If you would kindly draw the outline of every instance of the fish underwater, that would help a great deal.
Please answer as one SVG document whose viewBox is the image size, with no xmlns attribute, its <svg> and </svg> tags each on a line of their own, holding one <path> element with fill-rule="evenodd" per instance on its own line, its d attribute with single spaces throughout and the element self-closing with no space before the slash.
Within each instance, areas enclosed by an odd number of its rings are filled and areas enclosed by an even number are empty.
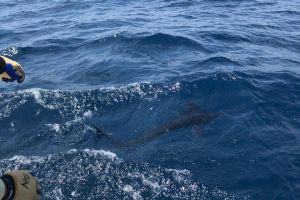
<svg viewBox="0 0 300 200">
<path fill-rule="evenodd" d="M 176 118 L 163 124 L 156 127 L 136 138 L 126 141 L 122 142 L 117 140 L 110 135 L 106 133 L 101 129 L 95 125 L 96 133 L 100 136 L 102 136 L 108 139 L 116 146 L 121 148 L 124 147 L 128 147 L 149 142 L 155 139 L 164 134 L 170 133 L 176 130 L 192 126 L 194 135 L 200 135 L 202 126 L 208 124 L 218 117 L 223 114 L 219 112 L 216 113 L 201 111 L 198 105 L 193 103 L 189 103 L 185 106 L 187 107 L 185 112 Z"/>
</svg>

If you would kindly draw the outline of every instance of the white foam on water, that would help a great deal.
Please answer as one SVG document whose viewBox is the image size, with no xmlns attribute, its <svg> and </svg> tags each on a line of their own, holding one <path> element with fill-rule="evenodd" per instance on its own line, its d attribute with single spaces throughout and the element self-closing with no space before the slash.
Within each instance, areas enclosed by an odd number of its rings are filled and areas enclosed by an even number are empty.
<svg viewBox="0 0 300 200">
<path fill-rule="evenodd" d="M 62 192 L 62 189 L 60 188 L 53 190 L 53 196 L 51 195 L 52 196 L 48 196 L 46 193 L 46 197 L 56 198 L 54 199 L 58 200 L 62 200 L 64 196 Z"/>
<path fill-rule="evenodd" d="M 158 198 L 181 199 L 237 199 L 233 196 L 224 191 L 215 188 L 211 189 L 201 183 L 193 181 L 191 172 L 187 170 L 167 169 L 151 167 L 144 163 L 127 163 L 111 151 L 91 149 L 87 149 L 82 150 L 72 149 L 66 152 L 51 154 L 43 156 L 22 156 L 18 155 L 0 161 L 0 168 L 2 173 L 7 170 L 11 170 L 24 168 L 32 170 L 40 180 L 43 189 L 44 199 L 56 199 L 60 200 L 67 199 L 135 199 L 137 200 Z M 85 187 L 89 187 L 90 193 L 86 193 Z"/>
<path fill-rule="evenodd" d="M 150 179 L 153 177 L 145 177 L 145 175 L 143 174 L 136 174 L 128 173 L 128 177 L 136 178 L 140 178 L 138 179 L 142 180 L 143 184 L 148 186 L 152 188 L 153 191 L 158 194 L 160 191 L 160 190 L 162 187 L 157 181 L 153 180 Z"/>
<path fill-rule="evenodd" d="M 176 84 L 171 85 L 170 89 L 168 90 L 173 91 L 179 91 L 181 88 L 181 83 L 179 82 L 174 83 Z"/>
<path fill-rule="evenodd" d="M 86 118 L 91 118 L 92 116 L 93 115 L 91 110 L 89 110 L 85 112 L 84 111 L 83 116 Z"/>
<path fill-rule="evenodd" d="M 92 156 L 96 156 L 98 155 L 105 156 L 110 159 L 112 160 L 119 159 L 116 154 L 110 151 L 101 150 L 89 149 L 85 149 L 82 151 Z"/>
<path fill-rule="evenodd" d="M 216 80 L 220 78 L 225 81 L 230 82 L 237 80 L 240 78 L 239 76 L 232 72 L 218 72 L 220 73 L 216 73 L 211 76 L 213 80 Z"/>
<path fill-rule="evenodd" d="M 132 186 L 128 185 L 125 185 L 123 189 L 125 192 L 132 192 L 133 190 Z"/>
<path fill-rule="evenodd" d="M 26 156 L 16 155 L 10 158 L 2 160 L 5 161 L 10 161 L 15 163 L 30 164 L 34 162 L 35 163 L 41 163 L 45 162 L 44 157 L 38 156 Z"/>
<path fill-rule="evenodd" d="M 12 57 L 13 56 L 19 53 L 19 51 L 18 47 L 14 46 L 12 46 L 7 48 L 3 50 L 2 50 L 0 54 L 4 56 Z"/>
<path fill-rule="evenodd" d="M 60 130 L 60 125 L 58 124 L 46 124 L 46 126 L 47 126 L 52 130 L 56 132 L 59 132 Z"/>
<path fill-rule="evenodd" d="M 127 193 L 135 200 L 141 200 L 143 199 L 139 191 L 135 191 L 132 186 L 128 185 L 126 185 L 123 187 L 123 191 Z"/>
</svg>

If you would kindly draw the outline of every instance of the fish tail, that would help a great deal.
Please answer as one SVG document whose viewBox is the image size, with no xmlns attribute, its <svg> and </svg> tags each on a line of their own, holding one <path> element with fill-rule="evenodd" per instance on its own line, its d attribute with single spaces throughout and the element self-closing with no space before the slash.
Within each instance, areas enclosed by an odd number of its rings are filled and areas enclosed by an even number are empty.
<svg viewBox="0 0 300 200">
<path fill-rule="evenodd" d="M 110 135 L 104 132 L 103 130 L 96 126 L 93 127 L 96 129 L 96 133 L 100 136 L 104 137 L 111 141 L 113 145 L 119 148 L 123 148 L 126 147 L 126 144 L 123 143 L 117 140 Z"/>
<path fill-rule="evenodd" d="M 94 126 L 95 129 L 97 134 L 100 136 L 108 137 L 109 135 L 104 132 L 103 130 L 96 126 Z"/>
</svg>

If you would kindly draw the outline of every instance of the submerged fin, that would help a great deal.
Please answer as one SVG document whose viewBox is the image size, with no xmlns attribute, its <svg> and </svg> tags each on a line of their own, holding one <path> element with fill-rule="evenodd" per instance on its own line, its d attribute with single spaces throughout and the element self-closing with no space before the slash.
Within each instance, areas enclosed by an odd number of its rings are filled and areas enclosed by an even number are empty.
<svg viewBox="0 0 300 200">
<path fill-rule="evenodd" d="M 93 127 L 96 129 L 96 133 L 100 136 L 105 136 L 106 135 L 103 130 L 96 126 Z"/>
<path fill-rule="evenodd" d="M 115 146 L 121 147 L 125 147 L 125 145 L 121 142 L 117 140 L 114 138 L 113 137 L 113 136 L 107 133 L 106 133 L 100 128 L 96 126 L 92 126 L 94 127 L 96 132 L 100 137 L 104 137 L 111 141 Z"/>
<path fill-rule="evenodd" d="M 96 126 L 94 126 L 95 130 L 98 135 L 98 136 L 103 137 L 105 137 L 109 139 L 112 139 L 112 135 L 103 131 L 104 130 Z"/>
</svg>

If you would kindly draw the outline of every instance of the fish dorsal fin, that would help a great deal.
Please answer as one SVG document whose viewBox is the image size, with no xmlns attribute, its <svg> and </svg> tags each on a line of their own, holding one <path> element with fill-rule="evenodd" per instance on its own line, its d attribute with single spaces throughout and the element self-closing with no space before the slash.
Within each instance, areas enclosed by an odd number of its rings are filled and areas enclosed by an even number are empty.
<svg viewBox="0 0 300 200">
<path fill-rule="evenodd" d="M 200 112 L 200 108 L 197 104 L 190 102 L 186 104 L 185 112 L 187 113 L 196 112 Z"/>
</svg>

